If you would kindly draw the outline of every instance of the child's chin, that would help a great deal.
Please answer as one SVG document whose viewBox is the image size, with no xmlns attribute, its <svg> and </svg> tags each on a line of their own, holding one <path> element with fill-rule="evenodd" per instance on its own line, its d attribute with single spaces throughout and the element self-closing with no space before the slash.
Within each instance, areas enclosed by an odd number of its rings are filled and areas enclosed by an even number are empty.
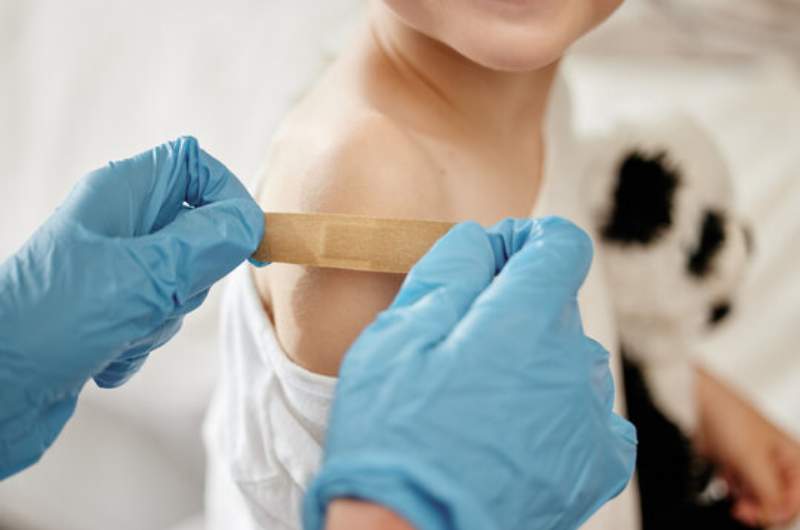
<svg viewBox="0 0 800 530">
<path fill-rule="evenodd" d="M 523 73 L 539 70 L 559 60 L 565 51 L 565 47 L 552 43 L 540 41 L 536 42 L 515 40 L 504 38 L 502 42 L 490 43 L 486 40 L 467 44 L 459 51 L 470 60 L 487 68 L 498 71 Z"/>
</svg>

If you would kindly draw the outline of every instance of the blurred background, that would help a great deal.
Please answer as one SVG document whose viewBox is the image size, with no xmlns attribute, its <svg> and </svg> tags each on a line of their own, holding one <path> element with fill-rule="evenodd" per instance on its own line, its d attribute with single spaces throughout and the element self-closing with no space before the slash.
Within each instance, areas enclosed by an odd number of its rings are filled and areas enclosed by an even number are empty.
<svg viewBox="0 0 800 530">
<path fill-rule="evenodd" d="M 0 0 L 0 260 L 16 250 L 86 171 L 183 134 L 191 134 L 247 182 L 256 176 L 277 121 L 332 58 L 363 10 L 363 0 L 232 0 L 222 3 L 205 0 L 140 1 L 104 0 Z M 734 173 L 742 210 L 754 220 L 759 251 L 740 308 L 730 325 L 702 346 L 708 364 L 751 398 L 768 417 L 788 431 L 800 436 L 800 278 L 796 273 L 800 255 L 800 55 L 800 2 L 771 0 L 734 5 L 723 0 L 645 2 L 629 1 L 610 22 L 580 43 L 564 66 L 575 96 L 577 126 L 587 131 L 601 130 L 619 117 L 680 106 L 688 109 L 713 132 Z M 188 318 L 178 338 L 150 358 L 144 370 L 123 388 L 107 392 L 88 384 L 73 420 L 39 465 L 0 484 L 0 529 L 201 529 L 204 463 L 200 426 L 215 379 L 218 287 L 203 308 Z"/>
</svg>

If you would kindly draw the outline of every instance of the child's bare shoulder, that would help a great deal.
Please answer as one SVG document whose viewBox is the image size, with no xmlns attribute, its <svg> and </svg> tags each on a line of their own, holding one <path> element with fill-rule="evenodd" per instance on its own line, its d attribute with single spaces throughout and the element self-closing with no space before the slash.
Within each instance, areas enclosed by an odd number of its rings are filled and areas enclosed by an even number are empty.
<svg viewBox="0 0 800 530">
<path fill-rule="evenodd" d="M 273 143 L 260 198 L 261 206 L 268 211 L 347 213 L 380 217 L 413 218 L 449 218 L 447 198 L 437 167 L 412 135 L 387 116 L 366 106 L 327 105 L 303 105 L 290 116 Z M 365 326 L 383 309 L 389 305 L 402 281 L 402 275 L 313 268 L 281 264 L 274 264 L 256 273 L 256 282 L 265 305 L 270 311 L 279 342 L 294 361 L 310 370 L 331 375 L 336 374 L 343 354 Z"/>
<path fill-rule="evenodd" d="M 299 108 L 290 118 L 276 137 L 272 147 L 262 193 L 260 199 L 265 209 L 292 211 L 316 211 L 334 213 L 347 213 L 389 217 L 409 217 L 434 218 L 447 216 L 447 198 L 442 179 L 438 178 L 440 170 L 413 133 L 406 130 L 390 117 L 374 109 L 356 105 L 316 114 L 314 105 Z"/>
</svg>

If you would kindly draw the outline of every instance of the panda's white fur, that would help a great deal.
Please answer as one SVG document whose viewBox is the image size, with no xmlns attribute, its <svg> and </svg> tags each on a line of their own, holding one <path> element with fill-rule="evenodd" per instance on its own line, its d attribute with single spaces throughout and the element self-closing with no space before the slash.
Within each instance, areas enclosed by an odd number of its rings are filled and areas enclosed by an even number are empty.
<svg viewBox="0 0 800 530">
<path fill-rule="evenodd" d="M 655 402 L 666 416 L 689 434 L 696 424 L 692 374 L 693 341 L 710 328 L 709 316 L 715 307 L 732 301 L 747 267 L 748 243 L 742 219 L 736 212 L 731 176 L 718 149 L 707 133 L 690 117 L 680 111 L 620 124 L 603 140 L 589 169 L 585 188 L 599 235 L 623 346 L 629 358 L 639 364 Z M 617 210 L 623 163 L 631 156 L 657 164 L 676 179 L 674 189 L 660 198 L 667 202 L 671 221 L 653 230 L 652 239 L 645 242 L 617 238 L 606 229 Z M 691 273 L 688 263 L 703 237 L 704 223 L 710 212 L 719 220 L 724 237 L 709 260 L 704 274 Z M 627 194 L 625 200 L 657 201 L 660 197 L 647 194 L 641 198 Z M 634 178 L 646 180 L 651 177 L 645 171 Z"/>
</svg>

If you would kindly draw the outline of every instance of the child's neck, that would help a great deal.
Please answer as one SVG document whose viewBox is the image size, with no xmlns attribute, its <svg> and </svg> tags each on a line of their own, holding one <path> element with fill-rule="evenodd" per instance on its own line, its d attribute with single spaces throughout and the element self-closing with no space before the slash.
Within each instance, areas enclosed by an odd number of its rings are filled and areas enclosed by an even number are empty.
<svg viewBox="0 0 800 530">
<path fill-rule="evenodd" d="M 447 121 L 479 142 L 531 145 L 531 140 L 540 141 L 542 124 L 547 103 L 547 98 L 557 67 L 556 63 L 535 71 L 523 72 L 505 72 L 489 69 L 470 60 L 443 44 L 411 28 L 398 19 L 388 8 L 379 3 L 372 8 L 370 23 L 375 45 L 404 81 L 404 85 L 421 97 L 436 101 Z"/>
</svg>

